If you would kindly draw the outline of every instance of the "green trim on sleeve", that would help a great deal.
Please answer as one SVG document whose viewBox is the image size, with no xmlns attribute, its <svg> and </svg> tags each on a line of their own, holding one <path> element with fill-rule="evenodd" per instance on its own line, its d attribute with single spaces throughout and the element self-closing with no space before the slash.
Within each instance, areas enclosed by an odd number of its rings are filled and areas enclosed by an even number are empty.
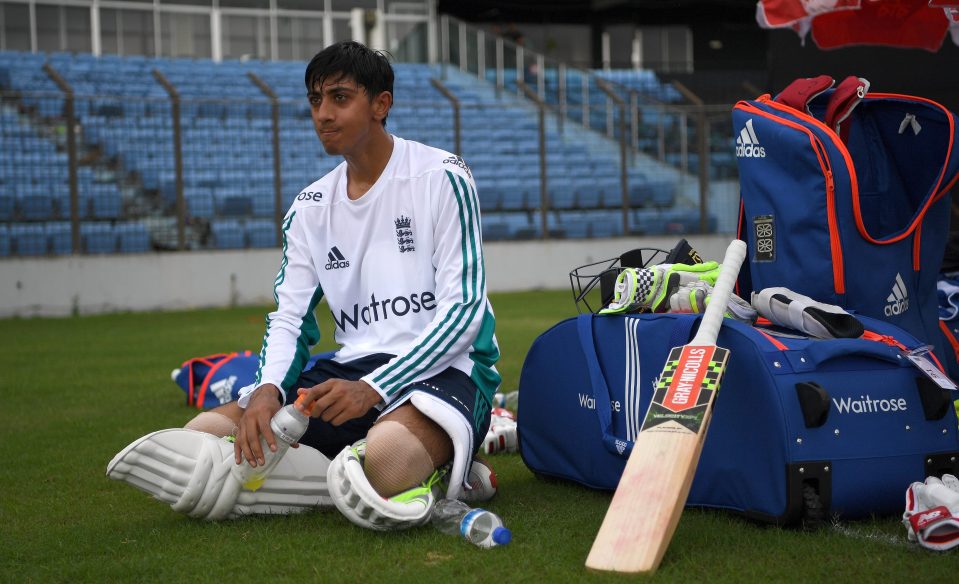
<svg viewBox="0 0 959 584">
<path fill-rule="evenodd" d="M 310 300 L 307 312 L 303 317 L 299 335 L 297 339 L 295 354 L 290 366 L 281 383 L 283 391 L 288 391 L 296 381 L 310 357 L 310 348 L 320 340 L 320 332 L 315 313 L 315 308 L 323 296 L 322 286 L 318 286 Z"/>
<path fill-rule="evenodd" d="M 480 305 L 481 296 L 477 281 L 479 276 L 477 272 L 483 270 L 482 261 L 478 254 L 479 235 L 474 231 L 479 219 L 473 213 L 478 211 L 478 201 L 475 201 L 475 191 L 471 189 L 462 177 L 458 177 L 462 185 L 457 185 L 456 176 L 447 170 L 446 175 L 452 186 L 455 199 L 457 204 L 461 230 L 461 249 L 463 270 L 461 286 L 461 301 L 453 305 L 441 323 L 419 344 L 373 379 L 390 396 L 406 385 L 419 372 L 432 366 L 448 349 L 473 319 Z M 472 283 L 467 272 L 472 263 Z M 437 350 L 448 339 L 444 348 Z M 481 281 L 485 284 L 485 273 Z M 429 363 L 423 364 L 426 359 L 430 359 Z M 474 199 L 472 206 L 469 198 Z"/>
<path fill-rule="evenodd" d="M 277 289 L 285 279 L 285 271 L 289 261 L 287 253 L 288 251 L 288 243 L 287 234 L 289 230 L 296 212 L 292 211 L 282 224 L 282 247 L 281 245 L 282 256 L 279 270 L 274 280 L 273 291 L 274 303 L 279 304 Z M 254 385 L 259 385 L 262 380 L 262 369 L 265 365 L 266 353 L 268 347 L 271 321 L 269 314 L 265 318 L 265 332 L 262 340 L 257 371 L 255 376 Z"/>
</svg>

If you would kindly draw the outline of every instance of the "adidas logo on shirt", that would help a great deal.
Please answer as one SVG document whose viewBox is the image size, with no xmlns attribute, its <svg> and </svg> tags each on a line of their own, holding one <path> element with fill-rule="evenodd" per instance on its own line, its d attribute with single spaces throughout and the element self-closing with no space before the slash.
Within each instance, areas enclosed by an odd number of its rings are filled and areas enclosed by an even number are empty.
<svg viewBox="0 0 959 584">
<path fill-rule="evenodd" d="M 753 128 L 753 120 L 749 118 L 746 122 L 737 139 L 736 156 L 740 158 L 761 158 L 766 156 L 764 148 L 760 146 L 759 141 Z"/>
<path fill-rule="evenodd" d="M 336 246 L 333 246 L 328 253 L 328 262 L 325 266 L 325 270 L 330 270 L 349 267 L 349 262 L 338 249 Z"/>
<path fill-rule="evenodd" d="M 885 316 L 892 316 L 899 315 L 906 312 L 909 307 L 909 302 L 907 290 L 902 279 L 901 274 L 897 273 L 891 292 L 886 299 L 887 303 L 884 309 Z"/>
</svg>

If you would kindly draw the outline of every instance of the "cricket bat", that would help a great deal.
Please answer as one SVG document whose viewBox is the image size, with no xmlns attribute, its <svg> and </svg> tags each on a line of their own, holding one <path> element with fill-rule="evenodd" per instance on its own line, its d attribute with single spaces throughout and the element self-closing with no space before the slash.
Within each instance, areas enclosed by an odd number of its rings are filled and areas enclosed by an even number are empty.
<svg viewBox="0 0 959 584">
<path fill-rule="evenodd" d="M 715 345 L 732 289 L 746 255 L 746 244 L 735 239 L 727 249 L 717 281 L 696 335 L 688 345 L 673 348 L 659 377 L 651 403 L 606 515 L 586 560 L 586 566 L 591 569 L 631 573 L 656 571 L 672 537 L 686 501 L 699 459 L 712 412 L 712 406 L 729 355 L 728 351 Z"/>
</svg>

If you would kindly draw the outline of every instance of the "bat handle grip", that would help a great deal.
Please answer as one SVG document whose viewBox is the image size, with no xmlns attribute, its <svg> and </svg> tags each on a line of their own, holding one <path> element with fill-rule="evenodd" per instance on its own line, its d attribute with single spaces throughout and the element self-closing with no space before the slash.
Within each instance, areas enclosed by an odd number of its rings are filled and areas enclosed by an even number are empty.
<svg viewBox="0 0 959 584">
<path fill-rule="evenodd" d="M 708 345 L 715 344 L 734 285 L 746 256 L 746 243 L 737 239 L 731 242 L 726 251 L 717 280 L 712 292 L 711 297 L 696 335 L 690 344 L 697 345 Z"/>
</svg>

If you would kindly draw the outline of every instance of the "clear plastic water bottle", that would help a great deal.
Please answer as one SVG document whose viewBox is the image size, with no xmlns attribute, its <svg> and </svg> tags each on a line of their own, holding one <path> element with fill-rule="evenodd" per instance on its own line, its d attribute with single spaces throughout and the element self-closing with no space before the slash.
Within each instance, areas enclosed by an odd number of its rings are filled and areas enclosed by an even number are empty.
<svg viewBox="0 0 959 584">
<path fill-rule="evenodd" d="M 276 438 L 277 451 L 271 451 L 265 439 L 261 435 L 261 444 L 265 464 L 251 467 L 247 461 L 233 467 L 232 472 L 246 490 L 257 491 L 289 448 L 300 439 L 308 427 L 309 417 L 297 410 L 294 405 L 287 405 L 279 410 L 271 420 L 271 428 Z"/>
<path fill-rule="evenodd" d="M 431 515 L 431 521 L 438 530 L 449 535 L 460 535 L 468 541 L 482 548 L 490 548 L 495 546 L 508 544 L 511 540 L 511 531 L 504 526 L 501 518 L 496 514 L 481 508 L 473 509 L 464 502 L 454 499 L 441 499 L 436 502 Z"/>
<path fill-rule="evenodd" d="M 494 394 L 493 401 L 492 400 L 493 407 L 505 408 L 515 412 L 517 408 L 518 396 L 518 391 L 512 391 L 507 393 L 498 392 Z"/>
</svg>

